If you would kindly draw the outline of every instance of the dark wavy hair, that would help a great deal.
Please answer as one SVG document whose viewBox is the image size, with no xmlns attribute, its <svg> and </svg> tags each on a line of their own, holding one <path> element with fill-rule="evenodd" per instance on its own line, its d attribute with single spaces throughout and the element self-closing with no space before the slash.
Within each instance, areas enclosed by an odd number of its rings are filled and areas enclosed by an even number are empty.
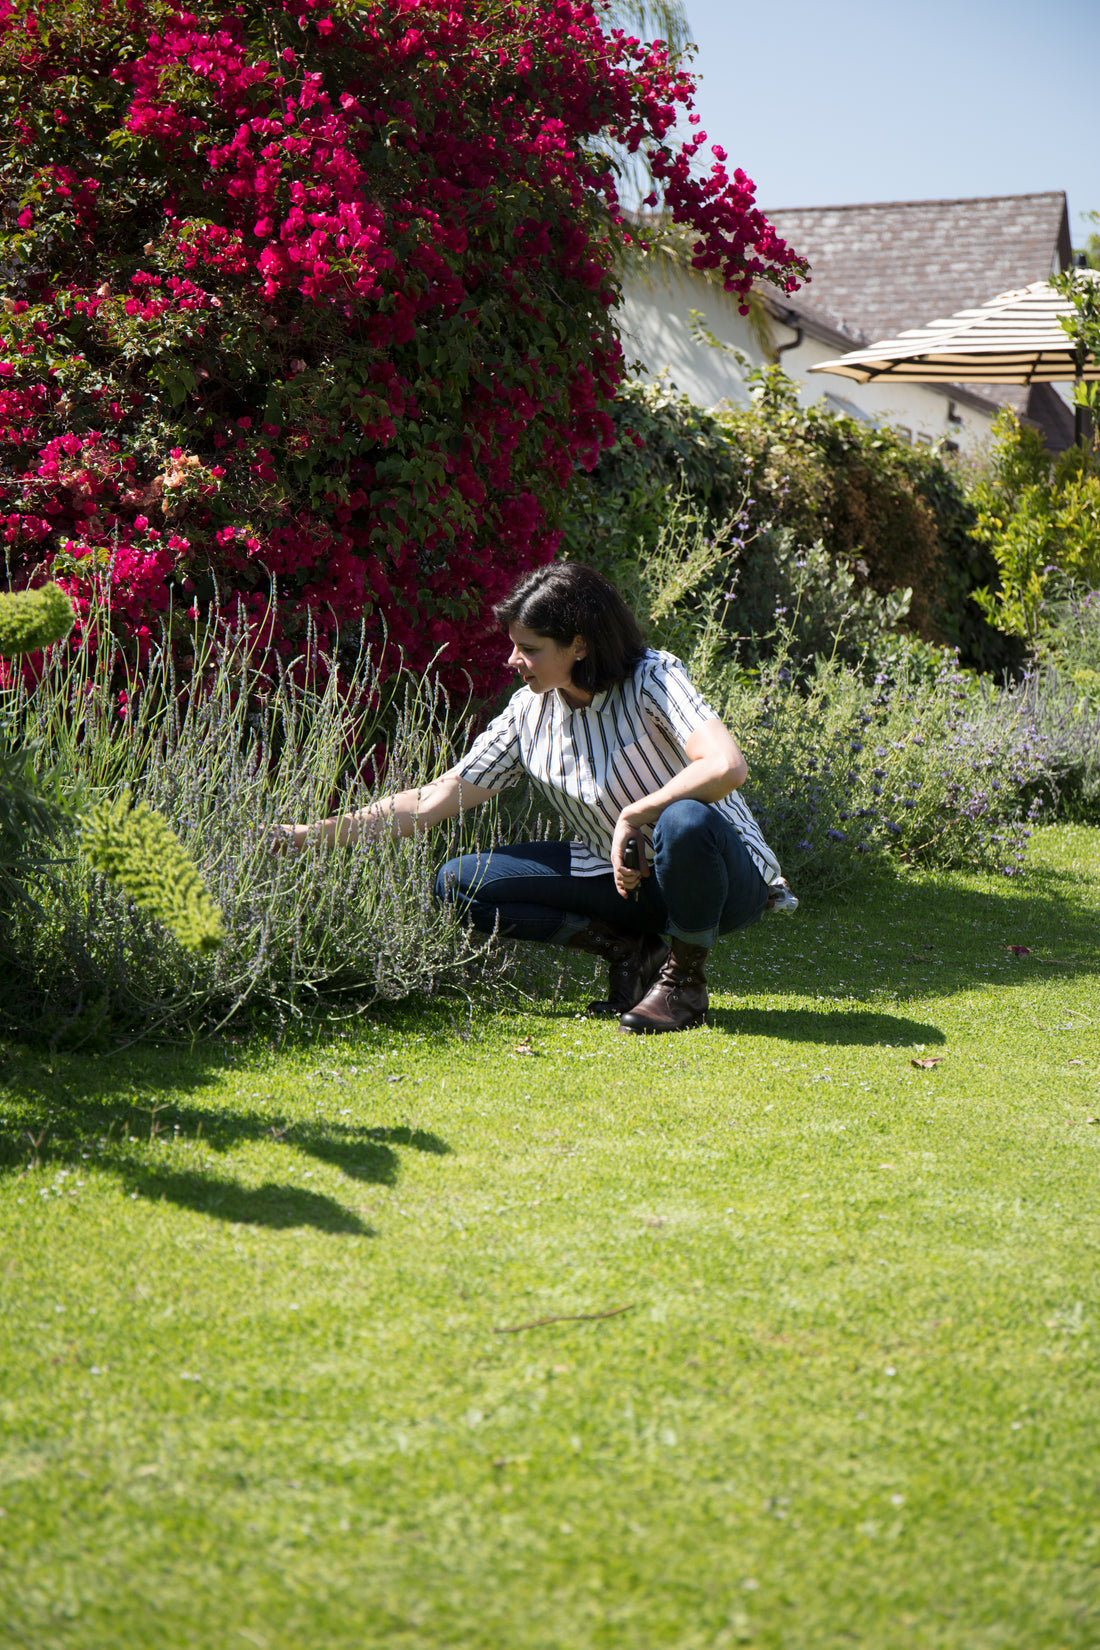
<svg viewBox="0 0 1100 1650">
<path fill-rule="evenodd" d="M 582 562 L 566 561 L 543 566 L 526 575 L 492 611 L 504 628 L 517 623 L 566 647 L 580 634 L 587 646 L 586 656 L 575 663 L 571 673 L 572 682 L 585 692 L 597 693 L 631 676 L 647 649 L 641 626 L 614 585 L 606 577 Z"/>
</svg>

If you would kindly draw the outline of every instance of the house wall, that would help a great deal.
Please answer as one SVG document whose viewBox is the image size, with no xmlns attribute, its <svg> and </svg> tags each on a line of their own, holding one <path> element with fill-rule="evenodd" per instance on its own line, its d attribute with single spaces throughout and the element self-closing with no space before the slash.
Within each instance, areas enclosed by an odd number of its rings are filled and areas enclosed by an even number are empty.
<svg viewBox="0 0 1100 1650">
<path fill-rule="evenodd" d="M 837 347 L 804 333 L 802 345 L 784 352 L 781 358 L 784 369 L 800 384 L 800 400 L 804 406 L 825 396 L 835 408 L 837 402 L 848 404 L 842 410 L 856 409 L 873 420 L 909 433 L 913 440 L 934 442 L 945 438 L 956 443 L 961 452 L 977 453 L 988 443 L 996 408 L 982 411 L 930 385 L 893 381 L 862 384 L 834 374 L 808 373 L 809 367 L 837 357 Z M 792 330 L 777 325 L 780 343 L 797 335 Z M 951 411 L 959 422 L 949 419 Z"/>
<path fill-rule="evenodd" d="M 746 318 L 739 316 L 735 300 L 715 285 L 685 273 L 664 254 L 655 253 L 643 272 L 628 271 L 623 280 L 623 302 L 616 320 L 629 367 L 640 361 L 645 369 L 640 375 L 650 380 L 667 370 L 671 385 L 697 405 L 709 409 L 721 402 L 748 402 L 749 396 L 742 382 L 741 370 L 732 357 L 691 339 L 690 310 L 702 311 L 711 330 L 721 342 L 742 351 L 754 366 L 763 364 L 763 352 L 753 337 Z"/>
<path fill-rule="evenodd" d="M 690 310 L 700 311 L 712 333 L 723 343 L 742 351 L 752 366 L 766 365 L 769 358 L 746 318 L 738 314 L 736 298 L 700 276 L 692 275 L 658 253 L 644 271 L 627 270 L 623 279 L 623 299 L 618 322 L 627 361 L 644 363 L 643 377 L 651 379 L 666 370 L 671 384 L 695 404 L 711 409 L 723 400 L 735 404 L 749 400 L 741 368 L 732 357 L 691 337 Z M 960 423 L 949 422 L 952 398 L 934 386 L 893 382 L 861 385 L 834 374 L 808 374 L 808 368 L 845 352 L 835 341 L 818 338 L 804 328 L 802 343 L 781 353 L 782 368 L 797 382 L 803 406 L 827 397 L 832 407 L 908 431 L 913 440 L 951 439 L 964 451 L 974 452 L 987 444 L 995 409 L 986 412 L 956 399 L 953 409 Z M 774 321 L 771 332 L 776 346 L 794 340 L 794 329 Z"/>
</svg>

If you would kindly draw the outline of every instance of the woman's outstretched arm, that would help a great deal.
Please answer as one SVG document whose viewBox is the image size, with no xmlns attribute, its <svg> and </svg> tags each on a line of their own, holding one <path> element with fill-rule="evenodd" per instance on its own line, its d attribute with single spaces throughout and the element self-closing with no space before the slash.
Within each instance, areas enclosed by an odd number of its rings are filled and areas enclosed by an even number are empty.
<svg viewBox="0 0 1100 1650">
<path fill-rule="evenodd" d="M 310 839 L 320 839 L 329 846 L 353 845 L 362 837 L 372 841 L 386 836 L 392 839 L 410 836 L 416 831 L 428 829 L 472 806 L 485 802 L 496 793 L 463 780 L 452 770 L 420 787 L 384 796 L 366 808 L 311 823 L 284 827 L 286 846 L 300 851 Z"/>
</svg>

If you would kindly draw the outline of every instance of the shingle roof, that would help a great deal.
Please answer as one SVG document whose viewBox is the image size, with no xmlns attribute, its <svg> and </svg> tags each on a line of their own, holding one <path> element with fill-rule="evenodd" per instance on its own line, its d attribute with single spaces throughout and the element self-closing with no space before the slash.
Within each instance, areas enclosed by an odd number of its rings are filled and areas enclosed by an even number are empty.
<svg viewBox="0 0 1100 1650">
<path fill-rule="evenodd" d="M 1023 195 L 765 210 L 780 235 L 811 262 L 811 279 L 794 298 L 830 318 L 849 337 L 867 344 L 982 304 L 1001 292 L 1040 280 L 1071 263 L 1071 244 L 1065 193 L 1054 191 Z M 1046 426 L 1054 410 L 1048 397 L 1033 407 L 1034 395 L 1022 387 L 969 386 L 983 398 L 1011 406 Z M 1052 427 L 1047 438 L 1059 443 Z"/>
<path fill-rule="evenodd" d="M 795 250 L 808 257 L 813 270 L 804 296 L 850 332 L 858 330 L 873 341 L 983 303 L 999 292 L 1042 279 L 1070 262 L 1070 240 L 1065 193 L 1057 192 L 1027 195 L 768 210 L 764 214 Z"/>
</svg>

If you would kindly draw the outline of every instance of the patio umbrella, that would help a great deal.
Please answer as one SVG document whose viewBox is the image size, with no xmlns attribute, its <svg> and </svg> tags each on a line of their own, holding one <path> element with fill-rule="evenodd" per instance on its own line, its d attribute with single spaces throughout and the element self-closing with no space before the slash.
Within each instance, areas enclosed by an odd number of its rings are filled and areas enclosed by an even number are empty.
<svg viewBox="0 0 1100 1650">
<path fill-rule="evenodd" d="M 864 383 L 885 378 L 911 382 L 1031 384 L 1065 381 L 1100 381 L 1100 364 L 1070 337 L 1058 321 L 1075 313 L 1072 304 L 1043 281 L 1001 294 L 976 309 L 969 309 L 809 368 L 809 372 L 830 372 Z M 1077 407 L 1077 438 L 1083 437 L 1083 408 Z"/>
</svg>

